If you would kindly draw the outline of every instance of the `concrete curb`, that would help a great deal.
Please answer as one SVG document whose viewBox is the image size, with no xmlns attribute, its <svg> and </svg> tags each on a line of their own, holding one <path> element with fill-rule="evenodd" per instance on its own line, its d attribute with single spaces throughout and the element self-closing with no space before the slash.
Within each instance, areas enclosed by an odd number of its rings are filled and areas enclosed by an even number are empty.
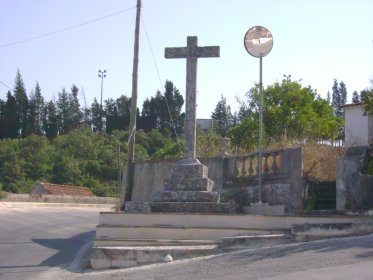
<svg viewBox="0 0 373 280">
<path fill-rule="evenodd" d="M 109 204 L 88 204 L 66 203 L 51 203 L 29 202 L 8 202 L 0 201 L 0 208 L 18 208 L 39 207 L 44 207 L 61 208 L 65 208 L 69 207 L 74 208 L 95 208 L 106 209 L 110 209 L 114 210 L 116 206 L 117 205 Z"/>
</svg>

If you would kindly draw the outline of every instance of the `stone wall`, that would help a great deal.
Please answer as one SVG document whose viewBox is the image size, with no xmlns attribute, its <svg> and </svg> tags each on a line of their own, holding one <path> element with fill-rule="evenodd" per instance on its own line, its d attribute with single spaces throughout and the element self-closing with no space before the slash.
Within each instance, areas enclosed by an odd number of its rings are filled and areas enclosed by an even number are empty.
<svg viewBox="0 0 373 280">
<path fill-rule="evenodd" d="M 9 194 L 1 201 L 8 202 L 24 202 L 57 203 L 66 203 L 89 204 L 118 204 L 119 200 L 118 198 L 106 197 L 84 196 L 69 196 L 63 195 L 65 196 L 55 195 L 44 195 L 32 194 L 34 195 L 26 194 Z"/>
<path fill-rule="evenodd" d="M 303 176 L 303 148 L 290 148 L 290 149 L 267 151 L 263 153 L 263 196 L 269 204 L 284 204 L 290 208 L 299 210 L 303 208 L 303 200 L 302 195 L 305 183 Z M 250 199 L 247 204 L 257 201 L 257 165 L 258 153 L 252 153 L 241 155 L 224 155 L 219 157 L 198 159 L 208 167 L 208 177 L 214 181 L 214 191 L 221 193 L 233 180 L 246 180 Z M 148 202 L 153 200 L 153 193 L 163 190 L 165 178 L 169 177 L 172 164 L 177 160 L 154 160 L 152 161 L 141 161 L 135 163 L 135 179 L 132 197 L 132 201 L 141 202 Z M 126 173 L 124 173 L 123 182 L 126 182 Z"/>
<path fill-rule="evenodd" d="M 358 147 L 351 147 L 347 149 L 345 157 L 338 158 L 337 161 L 336 192 L 337 192 L 336 198 L 337 210 L 345 210 L 349 209 L 354 210 L 369 209 L 373 209 L 373 176 L 365 175 L 361 174 L 361 170 L 364 160 L 367 156 L 367 146 L 360 146 Z"/>
</svg>

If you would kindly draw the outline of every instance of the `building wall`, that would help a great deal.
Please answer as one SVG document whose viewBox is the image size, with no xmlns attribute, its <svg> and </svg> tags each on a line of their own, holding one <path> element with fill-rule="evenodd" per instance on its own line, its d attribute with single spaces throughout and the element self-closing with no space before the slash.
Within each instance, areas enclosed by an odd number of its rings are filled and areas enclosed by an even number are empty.
<svg viewBox="0 0 373 280">
<path fill-rule="evenodd" d="M 369 144 L 373 137 L 373 125 L 372 116 L 364 115 L 364 110 L 361 104 L 355 105 L 348 105 L 344 107 L 345 117 L 345 147 L 358 146 L 365 146 Z"/>
</svg>

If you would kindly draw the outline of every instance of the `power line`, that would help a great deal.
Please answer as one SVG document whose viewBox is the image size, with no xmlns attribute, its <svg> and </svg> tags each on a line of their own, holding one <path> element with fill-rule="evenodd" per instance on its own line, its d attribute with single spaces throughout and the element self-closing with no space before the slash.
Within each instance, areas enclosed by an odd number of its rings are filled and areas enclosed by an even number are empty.
<svg viewBox="0 0 373 280">
<path fill-rule="evenodd" d="M 146 27 L 142 16 L 141 15 L 141 19 L 144 29 L 147 39 L 151 52 L 155 66 L 158 77 L 160 84 L 161 88 L 163 86 L 162 81 L 157 63 L 155 57 L 154 53 Z M 176 138 L 177 142 L 178 140 L 178 136 L 176 130 L 175 124 L 171 113 L 168 101 L 166 95 L 164 95 L 168 111 L 174 131 Z"/>
<path fill-rule="evenodd" d="M 12 88 L 11 88 L 5 83 L 1 81 L 0 82 L 0 83 L 9 89 L 12 90 Z"/>
<path fill-rule="evenodd" d="M 51 36 L 60 33 L 74 29 L 87 25 L 106 19 L 131 10 L 135 9 L 137 7 L 133 7 L 125 9 L 124 9 L 104 16 L 87 21 L 82 23 L 67 27 L 57 30 L 51 32 L 45 33 L 35 36 L 21 40 L 8 43 L 1 45 L 0 44 L 0 48 L 3 48 L 11 46 L 20 44 L 31 41 L 49 36 Z"/>
</svg>

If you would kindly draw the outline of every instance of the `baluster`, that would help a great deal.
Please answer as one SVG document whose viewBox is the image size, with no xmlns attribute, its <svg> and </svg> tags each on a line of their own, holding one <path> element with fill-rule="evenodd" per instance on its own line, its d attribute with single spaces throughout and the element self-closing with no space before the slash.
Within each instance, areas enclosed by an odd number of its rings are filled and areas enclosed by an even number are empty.
<svg viewBox="0 0 373 280">
<path fill-rule="evenodd" d="M 239 159 L 240 158 L 235 158 L 234 165 L 235 178 L 238 178 L 239 176 L 239 171 L 237 162 Z"/>
<path fill-rule="evenodd" d="M 258 153 L 256 164 L 256 169 L 255 167 L 256 173 L 257 177 L 259 174 L 259 155 Z"/>
<path fill-rule="evenodd" d="M 278 152 L 274 152 L 273 155 L 272 173 L 275 174 L 279 173 L 279 169 L 277 164 L 277 160 Z"/>
<path fill-rule="evenodd" d="M 246 175 L 246 171 L 245 164 L 246 158 L 244 157 L 242 157 L 242 164 L 241 173 L 244 178 Z"/>
<path fill-rule="evenodd" d="M 249 176 L 253 176 L 254 171 L 253 164 L 253 156 L 251 156 L 253 155 L 249 156 L 249 162 L 250 160 L 249 167 Z"/>
<path fill-rule="evenodd" d="M 263 173 L 264 175 L 268 175 L 269 171 L 268 164 L 268 156 L 270 155 L 266 154 L 264 156 L 265 160 L 264 161 Z"/>
</svg>

